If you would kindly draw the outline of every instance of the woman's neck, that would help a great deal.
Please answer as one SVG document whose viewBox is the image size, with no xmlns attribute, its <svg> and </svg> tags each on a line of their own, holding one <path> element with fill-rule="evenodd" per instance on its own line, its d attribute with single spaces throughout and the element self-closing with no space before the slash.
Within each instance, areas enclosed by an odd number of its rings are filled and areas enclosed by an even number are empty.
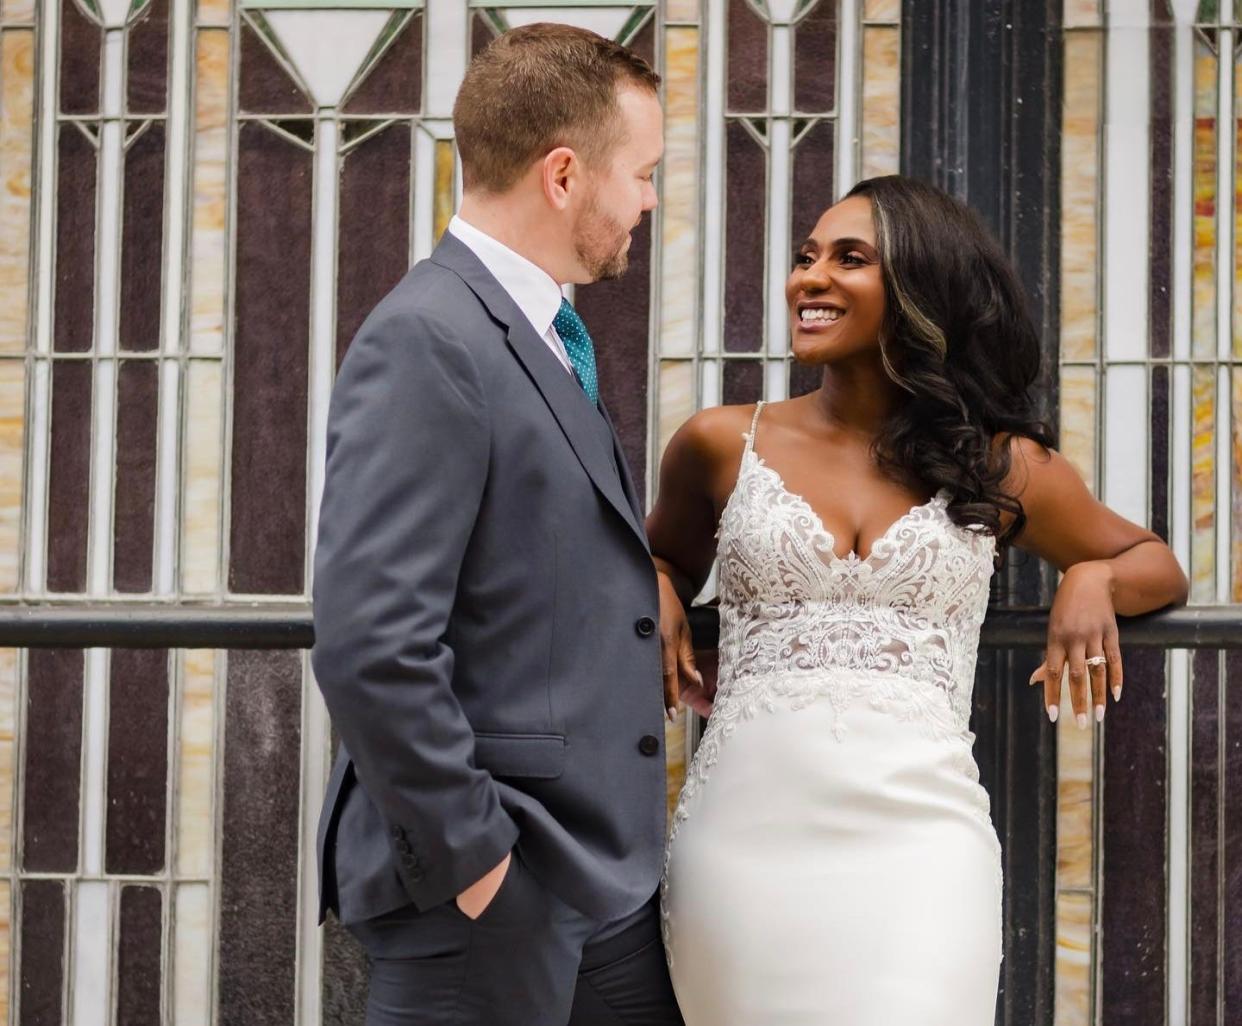
<svg viewBox="0 0 1242 1026">
<path fill-rule="evenodd" d="M 873 437 L 877 436 L 892 413 L 903 401 L 904 391 L 888 377 L 879 358 L 874 360 L 845 362 L 825 366 L 821 387 L 815 395 L 817 410 L 833 428 L 850 433 Z"/>
</svg>

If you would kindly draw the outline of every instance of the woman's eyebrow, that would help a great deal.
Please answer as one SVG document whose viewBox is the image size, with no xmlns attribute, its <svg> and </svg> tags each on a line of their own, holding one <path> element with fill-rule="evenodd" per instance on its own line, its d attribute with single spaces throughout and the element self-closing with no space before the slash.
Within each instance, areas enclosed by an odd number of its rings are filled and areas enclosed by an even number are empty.
<svg viewBox="0 0 1242 1026">
<path fill-rule="evenodd" d="M 832 240 L 826 247 L 830 249 L 845 246 L 861 246 L 869 248 L 874 248 L 874 244 L 860 238 L 854 237 L 843 237 Z M 808 237 L 799 245 L 799 250 L 809 248 L 819 248 L 819 244 L 813 237 Z"/>
<path fill-rule="evenodd" d="M 863 239 L 855 237 L 842 237 L 833 241 L 832 247 L 851 246 L 860 246 L 868 248 L 873 248 L 873 244 Z"/>
</svg>

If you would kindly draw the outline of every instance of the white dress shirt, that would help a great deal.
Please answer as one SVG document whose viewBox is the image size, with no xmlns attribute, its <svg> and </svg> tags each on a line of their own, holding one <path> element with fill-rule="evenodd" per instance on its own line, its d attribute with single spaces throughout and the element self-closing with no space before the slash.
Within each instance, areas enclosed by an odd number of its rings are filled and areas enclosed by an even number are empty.
<svg viewBox="0 0 1242 1026">
<path fill-rule="evenodd" d="M 573 368 L 563 344 L 552 324 L 563 298 L 559 286 L 549 275 L 535 264 L 456 215 L 448 224 L 448 230 L 474 253 L 512 299 L 567 372 L 573 375 Z"/>
</svg>

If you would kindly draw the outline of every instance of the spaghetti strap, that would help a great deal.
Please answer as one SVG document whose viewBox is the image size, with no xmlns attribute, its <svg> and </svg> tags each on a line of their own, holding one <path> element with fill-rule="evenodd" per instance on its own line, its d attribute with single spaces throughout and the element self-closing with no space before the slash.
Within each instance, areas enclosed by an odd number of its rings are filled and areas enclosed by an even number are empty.
<svg viewBox="0 0 1242 1026">
<path fill-rule="evenodd" d="M 750 432 L 743 436 L 746 440 L 745 453 L 753 451 L 754 442 L 757 425 L 760 414 L 765 404 L 764 400 L 758 400 L 750 428 Z"/>
</svg>

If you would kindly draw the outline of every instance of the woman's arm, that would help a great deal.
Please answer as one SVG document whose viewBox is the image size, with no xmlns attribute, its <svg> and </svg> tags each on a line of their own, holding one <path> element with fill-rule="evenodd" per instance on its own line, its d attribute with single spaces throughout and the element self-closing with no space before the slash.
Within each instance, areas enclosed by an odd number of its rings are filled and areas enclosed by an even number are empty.
<svg viewBox="0 0 1242 1026">
<path fill-rule="evenodd" d="M 684 610 L 704 586 L 715 557 L 718 475 L 728 463 L 729 455 L 740 455 L 741 435 L 746 423 L 738 408 L 714 408 L 697 414 L 672 436 L 661 462 L 658 497 L 645 523 L 660 587 L 660 614 L 665 703 L 672 718 L 681 700 L 704 716 L 710 712 L 711 703 L 695 664 L 691 636 Z"/>
<path fill-rule="evenodd" d="M 1167 545 L 1151 532 L 1123 518 L 1095 499 L 1071 464 L 1062 456 L 1022 437 L 1011 441 L 1010 491 L 1021 500 L 1027 519 L 1015 544 L 1051 562 L 1064 573 L 1051 610 L 1044 664 L 1032 674 L 1032 682 L 1043 679 L 1049 717 L 1056 720 L 1064 667 L 1068 665 L 1071 699 L 1080 726 L 1086 725 L 1088 680 L 1096 718 L 1102 720 L 1107 687 L 1119 701 L 1123 676 L 1115 614 L 1130 616 L 1186 601 L 1188 581 Z M 1102 655 L 1106 662 L 1086 665 Z"/>
</svg>

